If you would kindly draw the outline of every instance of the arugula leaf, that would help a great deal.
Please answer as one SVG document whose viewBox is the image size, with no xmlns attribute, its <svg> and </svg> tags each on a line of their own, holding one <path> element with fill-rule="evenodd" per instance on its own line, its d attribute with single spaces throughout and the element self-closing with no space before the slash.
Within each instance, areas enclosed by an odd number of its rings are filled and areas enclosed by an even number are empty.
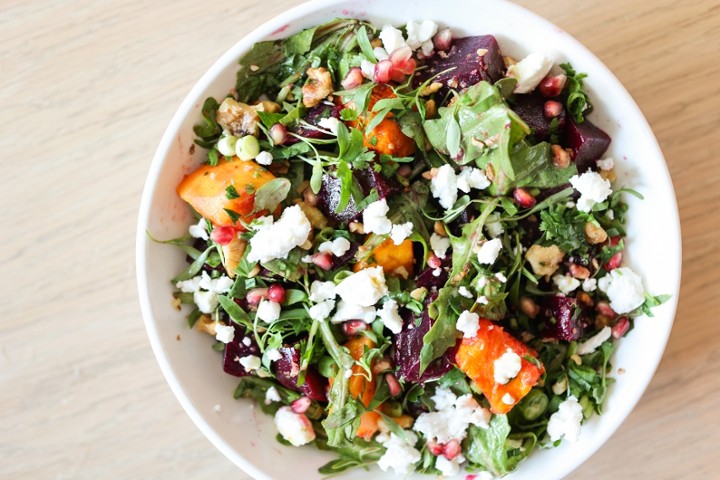
<svg viewBox="0 0 720 480">
<path fill-rule="evenodd" d="M 331 461 L 320 467 L 319 472 L 324 475 L 335 475 L 351 469 L 360 467 L 367 468 L 377 463 L 385 452 L 385 448 L 378 443 L 374 441 L 369 442 L 359 438 L 355 438 L 353 442 L 344 447 L 336 448 L 331 447 L 328 442 L 322 439 L 317 439 L 315 443 L 318 448 L 322 450 L 330 450 L 339 454 L 339 458 L 335 460 Z"/>
<path fill-rule="evenodd" d="M 457 339 L 458 333 L 455 326 L 458 318 L 458 313 L 452 309 L 450 303 L 456 291 L 456 287 L 450 286 L 439 289 L 437 298 L 429 307 L 429 314 L 435 321 L 423 338 L 423 346 L 420 353 L 420 364 L 419 371 L 421 375 L 432 361 L 442 356 L 446 350 L 455 344 Z"/>
<path fill-rule="evenodd" d="M 294 282 L 299 280 L 303 276 L 306 271 L 304 264 L 300 260 L 304 253 L 298 249 L 293 249 L 288 255 L 286 259 L 279 258 L 263 263 L 263 267 L 270 271 L 272 273 Z"/>
<path fill-rule="evenodd" d="M 481 239 L 485 238 L 482 230 L 485 222 L 496 206 L 498 202 L 494 201 L 484 205 L 480 214 L 477 219 L 463 226 L 459 237 L 449 236 L 452 249 L 452 267 L 449 278 L 448 284 L 456 288 L 460 283 L 468 274 L 472 265 L 472 259 L 475 254 L 475 248 Z"/>
<path fill-rule="evenodd" d="M 575 122 L 580 123 L 584 122 L 584 117 L 592 111 L 593 107 L 588 96 L 583 90 L 583 80 L 588 75 L 584 73 L 577 73 L 569 62 L 559 65 L 566 72 L 567 80 L 565 90 L 565 105 L 567 110 L 574 118 Z"/>
<path fill-rule="evenodd" d="M 201 123 L 195 124 L 193 130 L 196 136 L 195 143 L 204 148 L 212 148 L 219 138 L 222 131 L 216 120 L 216 114 L 220 104 L 212 97 L 208 97 L 205 101 L 201 110 L 201 115 L 202 119 Z"/>
<path fill-rule="evenodd" d="M 350 90 L 340 91 L 335 92 L 335 95 L 342 97 L 345 104 L 352 102 L 353 108 L 357 113 L 359 115 L 365 113 L 373 88 L 377 85 L 373 82 L 369 82 Z"/>
<path fill-rule="evenodd" d="M 264 413 L 274 415 L 281 406 L 289 404 L 301 397 L 301 394 L 286 388 L 272 380 L 249 375 L 241 378 L 234 392 L 234 399 L 245 398 L 250 398 L 255 400 L 261 407 Z M 281 398 L 280 402 L 265 403 L 266 392 L 271 386 L 275 388 Z"/>
<path fill-rule="evenodd" d="M 256 211 L 267 210 L 272 212 L 276 209 L 278 205 L 286 199 L 291 187 L 291 182 L 287 179 L 282 177 L 278 177 L 264 184 L 257 189 L 254 200 L 255 204 L 254 210 Z"/>
<path fill-rule="evenodd" d="M 366 27 L 363 25 L 358 29 L 357 34 L 357 38 L 358 44 L 365 59 L 371 62 L 375 62 L 376 60 L 374 52 L 368 36 Z"/>
<path fill-rule="evenodd" d="M 568 183 L 570 178 L 577 173 L 577 167 L 573 164 L 565 168 L 557 168 L 553 163 L 550 143 L 542 142 L 532 147 L 520 141 L 513 150 L 511 160 L 516 177 L 514 185 L 520 187 L 552 188 Z"/>
<path fill-rule="evenodd" d="M 463 452 L 472 466 L 485 469 L 494 475 L 503 476 L 515 469 L 518 463 L 530 453 L 535 443 L 535 436 L 531 434 L 523 434 L 520 438 L 525 440 L 518 444 L 510 438 L 511 429 L 506 415 L 496 415 L 492 416 L 488 428 L 484 429 L 473 425 L 468 429 L 468 434 L 463 443 Z"/>
<path fill-rule="evenodd" d="M 242 325 L 248 328 L 252 328 L 253 326 L 247 313 L 228 296 L 220 295 L 218 298 L 220 305 L 230 318 L 234 322 L 240 325 Z"/>
<path fill-rule="evenodd" d="M 271 113 L 259 111 L 257 113 L 261 121 L 266 128 L 270 128 L 277 123 L 281 122 L 286 116 L 286 114 L 280 113 Z"/>
</svg>

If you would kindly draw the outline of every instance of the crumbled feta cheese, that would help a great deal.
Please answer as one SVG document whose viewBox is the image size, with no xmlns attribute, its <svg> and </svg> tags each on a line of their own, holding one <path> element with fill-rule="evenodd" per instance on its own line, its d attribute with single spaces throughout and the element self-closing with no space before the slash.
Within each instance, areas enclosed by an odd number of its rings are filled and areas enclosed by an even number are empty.
<svg viewBox="0 0 720 480">
<path fill-rule="evenodd" d="M 508 405 L 512 405 L 515 403 L 515 399 L 511 394 L 507 393 L 501 398 L 501 399 L 503 403 L 504 403 Z"/>
<path fill-rule="evenodd" d="M 426 42 L 432 39 L 437 32 L 439 26 L 433 21 L 425 20 L 420 22 L 409 21 L 406 26 L 407 38 L 407 43 L 412 50 L 416 50 L 422 46 Z"/>
<path fill-rule="evenodd" d="M 384 48 L 388 54 L 392 54 L 397 49 L 407 45 L 403 36 L 402 32 L 398 29 L 390 25 L 384 25 L 381 30 L 379 37 L 383 44 Z"/>
<path fill-rule="evenodd" d="M 193 293 L 193 300 L 198 308 L 202 313 L 209 314 L 213 312 L 217 307 L 219 302 L 217 293 L 209 291 L 197 291 Z"/>
<path fill-rule="evenodd" d="M 449 238 L 441 236 L 435 233 L 433 233 L 430 238 L 430 245 L 433 252 L 438 258 L 443 259 L 446 257 L 447 250 L 450 248 L 450 242 Z"/>
<path fill-rule="evenodd" d="M 372 80 L 374 75 L 375 64 L 365 59 L 361 60 L 360 68 L 364 78 Z"/>
<path fill-rule="evenodd" d="M 267 323 L 271 323 L 279 319 L 281 308 L 280 304 L 274 301 L 268 300 L 261 300 L 258 306 L 257 313 L 257 317 Z"/>
<path fill-rule="evenodd" d="M 557 286 L 559 291 L 566 295 L 577 289 L 580 285 L 580 281 L 577 279 L 570 276 L 559 274 L 557 274 L 552 277 L 553 283 Z"/>
<path fill-rule="evenodd" d="M 269 405 L 274 402 L 279 402 L 282 400 L 276 387 L 272 386 L 267 389 L 265 397 L 265 405 Z"/>
<path fill-rule="evenodd" d="M 579 355 L 586 355 L 594 352 L 607 340 L 611 337 L 612 330 L 609 326 L 605 326 L 602 330 L 592 337 L 578 345 L 576 352 Z"/>
<path fill-rule="evenodd" d="M 506 283 L 507 281 L 507 279 L 503 272 L 498 272 L 495 274 L 495 278 L 502 283 Z"/>
<path fill-rule="evenodd" d="M 339 120 L 334 117 L 326 117 L 328 118 L 323 118 L 318 121 L 318 125 L 319 127 L 330 131 L 332 134 L 337 136 L 338 132 L 339 124 Z"/>
<path fill-rule="evenodd" d="M 457 176 L 452 166 L 446 164 L 437 169 L 437 173 L 431 180 L 431 192 L 434 198 L 437 198 L 441 206 L 446 210 L 451 208 L 457 200 Z"/>
<path fill-rule="evenodd" d="M 613 270 L 607 275 L 601 278 L 598 282 L 598 286 L 602 291 L 606 293 L 610 301 L 610 305 L 615 312 L 621 314 L 630 312 L 644 303 L 645 299 L 645 294 L 641 277 L 627 267 L 621 267 Z"/>
<path fill-rule="evenodd" d="M 571 396 L 559 404 L 558 411 L 552 414 L 547 426 L 547 431 L 552 443 L 563 438 L 573 443 L 577 442 L 580 436 L 581 424 L 583 417 L 583 410 L 576 397 Z"/>
<path fill-rule="evenodd" d="M 421 454 L 414 446 L 418 440 L 417 436 L 411 431 L 407 430 L 405 433 L 406 440 L 393 433 L 383 435 L 380 439 L 384 440 L 381 444 L 387 449 L 381 458 L 378 461 L 378 465 L 381 470 L 386 471 L 393 469 L 396 474 L 406 474 L 410 472 L 410 467 L 416 464 L 421 458 Z"/>
<path fill-rule="evenodd" d="M 303 414 L 294 413 L 291 407 L 287 406 L 283 406 L 275 413 L 274 422 L 278 431 L 282 437 L 294 446 L 299 446 L 304 445 L 314 440 L 316 436 L 309 419 Z"/>
<path fill-rule="evenodd" d="M 435 467 L 440 471 L 443 476 L 448 477 L 453 477 L 457 475 L 460 471 L 460 464 L 465 461 L 465 457 L 461 454 L 460 454 L 451 460 L 448 460 L 445 456 L 441 455 L 436 457 Z"/>
<path fill-rule="evenodd" d="M 345 254 L 349 250 L 351 246 L 350 241 L 343 237 L 339 237 L 331 241 L 326 241 L 320 244 L 317 250 L 322 253 L 330 253 L 336 257 L 340 257 Z"/>
<path fill-rule="evenodd" d="M 228 292 L 232 287 L 234 281 L 228 277 L 224 275 L 217 278 L 213 279 L 209 276 L 207 272 L 203 271 L 200 276 L 199 287 L 205 290 L 214 292 L 219 294 Z"/>
<path fill-rule="evenodd" d="M 191 225 L 188 229 L 188 233 L 194 238 L 199 238 L 203 240 L 208 240 L 207 223 L 205 219 L 201 218 L 197 224 Z"/>
<path fill-rule="evenodd" d="M 368 307 L 374 305 L 377 301 L 388 293 L 383 268 L 378 266 L 364 269 L 350 275 L 343 280 L 336 288 L 336 292 L 344 301 L 362 306 Z"/>
<path fill-rule="evenodd" d="M 491 238 L 496 238 L 500 236 L 504 232 L 504 228 L 500 220 L 500 214 L 496 213 L 488 215 L 484 226 L 486 230 Z"/>
<path fill-rule="evenodd" d="M 257 231 L 250 241 L 251 252 L 247 255 L 248 262 L 267 262 L 279 258 L 286 258 L 292 249 L 304 243 L 307 239 L 312 229 L 311 224 L 298 205 L 285 208 L 278 222 L 257 226 Z"/>
<path fill-rule="evenodd" d="M 405 241 L 412 233 L 413 229 L 413 225 L 412 222 L 407 222 L 403 224 L 397 224 L 393 225 L 390 233 L 390 237 L 395 245 L 399 245 Z"/>
<path fill-rule="evenodd" d="M 463 311 L 460 315 L 456 323 L 456 330 L 463 332 L 463 338 L 472 338 L 476 336 L 479 329 L 479 315 L 468 311 Z"/>
<path fill-rule="evenodd" d="M 593 278 L 588 278 L 583 281 L 582 286 L 583 291 L 588 292 L 592 292 L 596 290 L 597 286 L 597 280 Z"/>
<path fill-rule="evenodd" d="M 489 299 L 485 296 L 484 295 L 477 298 L 476 303 L 483 305 L 485 305 L 489 304 Z"/>
<path fill-rule="evenodd" d="M 480 276 L 477 281 L 477 283 L 476 287 L 478 291 L 482 291 L 487 284 L 487 277 L 483 276 Z"/>
<path fill-rule="evenodd" d="M 577 210 L 584 212 L 590 212 L 595 204 L 603 202 L 612 192 L 610 182 L 602 177 L 599 173 L 592 171 L 588 171 L 580 175 L 576 175 L 570 178 L 570 182 L 574 189 L 582 195 L 577 202 Z"/>
<path fill-rule="evenodd" d="M 467 428 L 472 424 L 486 429 L 491 415 L 488 410 L 480 406 L 471 393 L 456 397 L 449 389 L 437 388 L 435 394 L 432 399 L 438 411 L 420 414 L 413 425 L 413 429 L 422 434 L 429 441 L 435 440 L 439 443 L 446 443 L 454 439 L 461 441 L 467 436 Z"/>
<path fill-rule="evenodd" d="M 317 303 L 321 302 L 325 300 L 334 299 L 336 296 L 336 287 L 333 281 L 317 281 L 317 280 L 312 283 L 310 287 L 310 291 L 309 300 L 313 302 Z"/>
<path fill-rule="evenodd" d="M 481 264 L 493 264 L 496 260 L 500 251 L 502 248 L 502 244 L 501 240 L 496 238 L 485 242 L 481 246 L 477 254 L 478 262 Z"/>
<path fill-rule="evenodd" d="M 462 286 L 458 288 L 458 293 L 462 296 L 466 298 L 473 298 L 473 296 L 472 292 L 470 292 L 468 288 L 464 286 Z"/>
<path fill-rule="evenodd" d="M 457 396 L 448 388 L 441 388 L 437 388 L 434 394 L 431 398 L 435 406 L 435 410 L 439 411 L 447 409 L 454 407 L 457 400 Z"/>
<path fill-rule="evenodd" d="M 235 328 L 231 325 L 224 325 L 217 323 L 215 326 L 215 338 L 219 341 L 226 344 L 232 342 L 234 338 L 235 332 Z"/>
<path fill-rule="evenodd" d="M 251 372 L 257 370 L 261 367 L 261 359 L 254 355 L 249 355 L 240 358 L 238 362 L 244 367 L 247 372 Z"/>
<path fill-rule="evenodd" d="M 331 321 L 333 323 L 339 323 L 350 320 L 361 320 L 367 323 L 373 322 L 377 315 L 376 310 L 373 306 L 366 307 L 341 300 L 337 305 L 337 309 Z"/>
<path fill-rule="evenodd" d="M 280 349 L 273 348 L 275 349 L 270 349 L 266 351 L 266 354 L 269 361 L 272 362 L 282 359 L 282 353 L 278 350 Z"/>
<path fill-rule="evenodd" d="M 614 215 L 614 211 L 610 209 L 608 209 L 605 213 L 606 216 L 608 220 L 612 221 L 615 217 Z"/>
<path fill-rule="evenodd" d="M 385 48 L 381 47 L 374 47 L 373 52 L 377 61 L 381 61 L 389 58 L 389 55 Z M 374 63 L 373 65 L 373 70 L 374 68 Z"/>
<path fill-rule="evenodd" d="M 477 189 L 481 190 L 487 188 L 491 183 L 482 170 L 472 167 L 466 167 L 462 169 L 457 177 L 457 188 L 464 193 L 469 193 L 471 189 Z"/>
<path fill-rule="evenodd" d="M 494 374 L 494 380 L 496 384 L 504 385 L 517 376 L 521 369 L 522 365 L 521 357 L 508 348 L 505 353 L 495 360 L 493 364 Z"/>
<path fill-rule="evenodd" d="M 271 153 L 266 151 L 262 151 L 255 157 L 255 161 L 259 164 L 262 165 L 267 166 L 271 165 L 273 161 L 273 157 Z"/>
<path fill-rule="evenodd" d="M 200 282 L 202 278 L 201 276 L 196 276 L 186 280 L 177 282 L 176 286 L 181 292 L 188 293 L 193 293 L 200 290 Z"/>
<path fill-rule="evenodd" d="M 541 81 L 549 72 L 553 65 L 552 59 L 544 53 L 534 52 L 508 68 L 506 76 L 514 78 L 518 81 L 513 93 L 529 93 L 535 89 Z"/>
<path fill-rule="evenodd" d="M 398 303 L 394 300 L 391 299 L 386 301 L 382 308 L 376 312 L 377 314 L 385 326 L 387 328 L 394 334 L 398 334 L 402 329 L 403 321 L 398 312 Z"/>
<path fill-rule="evenodd" d="M 372 203 L 365 208 L 362 213 L 365 233 L 374 233 L 380 235 L 389 234 L 392 228 L 392 223 L 386 216 L 389 210 L 386 199 L 382 199 Z"/>
<path fill-rule="evenodd" d="M 432 275 L 436 277 L 439 277 L 442 272 L 442 268 L 440 266 L 432 271 Z"/>
<path fill-rule="evenodd" d="M 250 347 L 252 344 L 250 337 L 245 336 L 247 337 L 243 337 L 242 342 L 243 345 L 247 347 Z"/>
<path fill-rule="evenodd" d="M 335 300 L 326 300 L 312 306 L 309 310 L 309 315 L 313 320 L 322 321 L 328 318 L 332 311 L 335 306 Z"/>
<path fill-rule="evenodd" d="M 456 410 L 460 412 L 464 415 L 470 424 L 483 428 L 488 428 L 492 414 L 488 409 L 481 407 L 475 398 L 470 394 L 465 394 L 457 398 L 455 405 Z"/>
<path fill-rule="evenodd" d="M 420 49 L 422 53 L 425 57 L 428 57 L 433 53 L 434 49 L 434 44 L 432 40 L 428 40 L 428 41 L 423 42 L 420 48 Z"/>
<path fill-rule="evenodd" d="M 597 160 L 596 165 L 602 170 L 608 171 L 613 169 L 614 167 L 614 159 L 610 157 L 607 158 L 599 160 Z"/>
</svg>

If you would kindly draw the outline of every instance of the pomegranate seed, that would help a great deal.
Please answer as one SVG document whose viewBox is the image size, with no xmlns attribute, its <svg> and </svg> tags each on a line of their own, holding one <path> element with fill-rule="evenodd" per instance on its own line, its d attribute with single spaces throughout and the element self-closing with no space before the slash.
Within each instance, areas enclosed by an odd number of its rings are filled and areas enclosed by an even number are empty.
<svg viewBox="0 0 720 480">
<path fill-rule="evenodd" d="M 433 455 L 438 456 L 442 454 L 443 454 L 444 447 L 443 445 L 433 441 L 428 441 L 427 444 L 428 449 Z"/>
<path fill-rule="evenodd" d="M 263 299 L 267 297 L 268 293 L 268 288 L 258 287 L 260 288 L 254 288 L 250 290 L 246 293 L 246 299 L 249 305 L 253 305 L 257 306 Z"/>
<path fill-rule="evenodd" d="M 536 198 L 532 195 L 526 190 L 522 188 L 516 188 L 513 193 L 513 197 L 518 204 L 520 206 L 524 208 L 531 208 L 535 206 L 537 202 Z"/>
<path fill-rule="evenodd" d="M 442 260 L 435 255 L 434 253 L 430 253 L 427 260 L 427 264 L 430 268 L 434 269 L 439 268 L 442 266 Z"/>
<path fill-rule="evenodd" d="M 402 392 L 402 388 L 400 384 L 396 378 L 392 373 L 388 373 L 384 376 L 388 385 L 390 395 L 393 397 L 399 396 Z"/>
<path fill-rule="evenodd" d="M 560 74 L 558 75 L 545 77 L 539 84 L 539 89 L 543 96 L 547 97 L 552 98 L 559 96 L 564 88 L 567 78 L 566 74 Z"/>
<path fill-rule="evenodd" d="M 550 100 L 545 102 L 543 111 L 544 115 L 547 119 L 551 119 L 559 116 L 563 112 L 563 107 L 561 103 L 553 100 Z"/>
<path fill-rule="evenodd" d="M 417 64 L 412 57 L 412 51 L 410 47 L 406 45 L 397 49 L 390 55 L 389 59 L 393 65 L 393 69 L 391 73 L 392 80 L 401 81 L 404 79 L 404 75 L 408 75 L 413 73 Z"/>
<path fill-rule="evenodd" d="M 616 252 L 610 259 L 607 263 L 606 262 L 605 268 L 608 272 L 613 270 L 621 265 L 623 256 L 621 252 Z"/>
<path fill-rule="evenodd" d="M 391 61 L 387 59 L 381 61 L 376 64 L 373 76 L 373 80 L 378 83 L 388 83 L 391 78 L 391 72 L 393 69 L 393 65 Z"/>
<path fill-rule="evenodd" d="M 619 318 L 617 323 L 612 328 L 612 336 L 616 339 L 623 337 L 629 329 L 630 325 L 629 318 L 624 316 Z"/>
<path fill-rule="evenodd" d="M 569 271 L 572 277 L 579 279 L 587 279 L 590 275 L 590 271 L 586 268 L 582 266 L 574 264 L 569 265 Z"/>
<path fill-rule="evenodd" d="M 360 332 L 368 330 L 368 324 L 361 320 L 349 320 L 342 324 L 341 328 L 346 337 L 350 337 L 354 336 L 360 333 Z"/>
<path fill-rule="evenodd" d="M 475 480 L 477 479 L 477 475 L 475 474 L 468 474 L 467 476 L 466 474 L 465 480 Z"/>
<path fill-rule="evenodd" d="M 310 407 L 312 402 L 310 398 L 304 396 L 299 398 L 291 403 L 291 407 L 293 411 L 298 414 L 304 414 Z"/>
<path fill-rule="evenodd" d="M 220 245 L 226 245 L 230 244 L 236 235 L 236 231 L 232 227 L 226 226 L 218 226 L 214 227 L 211 233 L 211 239 L 216 243 Z"/>
<path fill-rule="evenodd" d="M 283 303 L 285 301 L 286 293 L 285 288 L 280 283 L 276 283 L 271 285 L 268 289 L 267 298 L 272 301 L 279 303 Z"/>
<path fill-rule="evenodd" d="M 287 140 L 288 136 L 286 127 L 280 123 L 276 123 L 269 129 L 269 135 L 274 145 L 280 145 L 284 144 Z"/>
<path fill-rule="evenodd" d="M 451 29 L 447 28 L 440 31 L 434 36 L 433 41 L 436 50 L 443 51 L 447 51 L 450 49 L 452 40 L 452 34 Z"/>
<path fill-rule="evenodd" d="M 312 262 L 317 266 L 326 271 L 331 270 L 333 266 L 333 262 L 332 257 L 329 253 L 318 253 L 312 256 Z"/>
<path fill-rule="evenodd" d="M 612 247 L 616 247 L 622 239 L 622 237 L 618 236 L 614 236 L 610 238 L 610 244 Z"/>
<path fill-rule="evenodd" d="M 608 303 L 603 301 L 598 302 L 598 303 L 596 307 L 596 311 L 601 314 L 606 316 L 612 319 L 616 318 L 617 316 L 616 312 L 612 309 Z"/>
<path fill-rule="evenodd" d="M 457 439 L 453 439 L 444 446 L 443 454 L 447 460 L 452 460 L 458 456 L 461 452 L 461 447 L 460 443 Z"/>
<path fill-rule="evenodd" d="M 345 78 L 341 83 L 342 87 L 346 90 L 349 90 L 357 87 L 362 84 L 363 80 L 362 70 L 358 67 L 352 67 L 349 71 Z"/>
</svg>

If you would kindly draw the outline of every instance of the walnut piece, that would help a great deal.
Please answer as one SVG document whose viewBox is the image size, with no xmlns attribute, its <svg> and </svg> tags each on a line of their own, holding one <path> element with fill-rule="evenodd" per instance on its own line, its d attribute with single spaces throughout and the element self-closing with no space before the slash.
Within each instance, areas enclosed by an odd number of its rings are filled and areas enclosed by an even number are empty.
<svg viewBox="0 0 720 480">
<path fill-rule="evenodd" d="M 223 265 L 229 277 L 234 279 L 235 275 L 235 271 L 243 256 L 246 248 L 246 242 L 235 235 L 232 241 L 228 244 L 222 246 L 223 258 Z"/>
<path fill-rule="evenodd" d="M 546 247 L 538 245 L 532 245 L 525 255 L 525 257 L 530 263 L 533 271 L 536 275 L 548 277 L 555 273 L 563 259 L 565 254 L 558 246 L 554 245 Z"/>
<path fill-rule="evenodd" d="M 227 130 L 233 135 L 239 137 L 250 135 L 258 137 L 259 133 L 259 126 L 258 128 L 259 117 L 256 109 L 243 103 L 237 102 L 234 98 L 227 97 L 220 105 L 217 111 L 216 118 L 217 122 L 223 129 Z"/>
<path fill-rule="evenodd" d="M 584 230 L 586 240 L 588 243 L 593 245 L 602 243 L 606 241 L 608 237 L 607 232 L 601 227 L 591 222 L 587 222 L 585 225 Z"/>
<path fill-rule="evenodd" d="M 333 92 L 332 78 L 329 72 L 323 67 L 317 68 L 309 68 L 306 73 L 307 73 L 309 80 L 302 88 L 303 100 L 304 106 L 308 108 L 315 106 Z"/>
</svg>

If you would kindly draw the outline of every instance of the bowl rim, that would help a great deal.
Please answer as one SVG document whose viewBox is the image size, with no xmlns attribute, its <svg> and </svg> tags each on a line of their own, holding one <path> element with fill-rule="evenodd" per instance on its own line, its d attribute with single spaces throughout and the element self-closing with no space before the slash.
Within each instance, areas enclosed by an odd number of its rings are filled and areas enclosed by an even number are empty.
<svg viewBox="0 0 720 480">
<path fill-rule="evenodd" d="M 241 54 L 255 43 L 278 32 L 287 24 L 299 18 L 343 3 L 348 0 L 308 0 L 270 19 L 243 36 L 212 64 L 190 90 L 172 117 L 155 152 L 145 181 L 140 204 L 136 236 L 136 276 L 141 312 L 152 350 L 167 383 L 183 409 L 206 438 L 232 462 L 254 478 L 271 480 L 270 476 L 249 461 L 215 431 L 206 421 L 184 391 L 163 349 L 155 319 L 152 313 L 151 300 L 149 296 L 146 248 L 149 241 L 146 234 L 158 178 L 168 153 L 183 123 L 214 80 L 230 63 L 234 63 Z M 665 169 L 657 176 L 663 183 L 662 187 L 673 193 L 671 200 L 672 214 L 664 219 L 675 234 L 674 242 L 678 246 L 677 255 L 673 260 L 678 275 L 672 296 L 667 303 L 669 321 L 662 335 L 662 345 L 657 345 L 654 357 L 645 359 L 654 366 L 645 370 L 645 375 L 633 391 L 634 395 L 623 402 L 624 410 L 604 419 L 605 430 L 594 437 L 596 443 L 557 470 L 560 479 L 585 463 L 616 431 L 634 409 L 645 392 L 658 367 L 667 345 L 677 311 L 682 273 L 682 238 L 677 201 L 667 165 L 657 140 L 640 108 L 621 82 L 599 58 L 570 34 L 564 32 L 569 42 L 573 42 L 595 69 L 601 71 L 619 86 L 619 91 L 622 96 L 619 101 L 635 112 L 642 121 L 637 125 L 651 144 L 652 154 L 662 160 Z M 516 11 L 546 28 L 561 30 L 558 26 L 534 12 L 506 0 L 484 0 L 489 4 L 500 4 L 509 11 Z"/>
</svg>

